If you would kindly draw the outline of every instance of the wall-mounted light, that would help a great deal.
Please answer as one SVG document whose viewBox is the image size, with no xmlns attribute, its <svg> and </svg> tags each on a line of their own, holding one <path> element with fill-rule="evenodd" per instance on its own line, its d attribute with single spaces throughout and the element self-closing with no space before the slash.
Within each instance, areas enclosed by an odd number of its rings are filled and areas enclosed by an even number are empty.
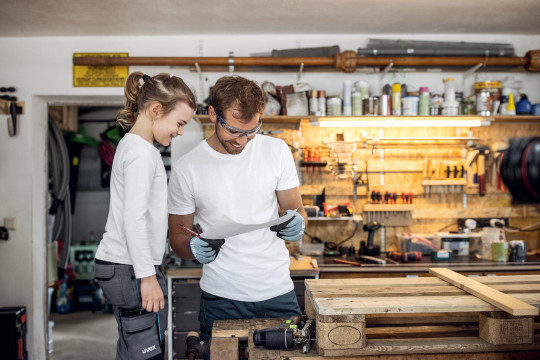
<svg viewBox="0 0 540 360">
<path fill-rule="evenodd" d="M 474 116 L 443 116 L 431 117 L 411 116 L 389 117 L 329 117 L 321 118 L 318 122 L 319 127 L 477 127 L 491 124 L 484 117 Z M 314 126 L 318 123 L 312 123 Z"/>
</svg>

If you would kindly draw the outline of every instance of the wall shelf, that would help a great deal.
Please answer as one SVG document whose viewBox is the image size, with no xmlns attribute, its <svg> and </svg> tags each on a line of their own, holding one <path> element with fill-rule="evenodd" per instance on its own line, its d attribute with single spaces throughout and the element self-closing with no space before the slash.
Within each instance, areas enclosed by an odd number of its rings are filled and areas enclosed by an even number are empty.
<svg viewBox="0 0 540 360">
<path fill-rule="evenodd" d="M 375 127 L 399 126 L 403 127 L 412 126 L 420 127 L 431 126 L 488 126 L 493 123 L 498 124 L 527 123 L 540 123 L 540 115 L 491 116 L 478 116 L 474 115 L 458 116 L 359 116 L 326 116 L 322 117 L 306 115 L 302 116 L 263 116 L 262 120 L 264 124 L 277 124 L 298 125 L 302 122 L 320 126 L 350 127 L 354 126 Z M 194 115 L 194 118 L 198 120 L 202 125 L 212 125 L 208 115 Z"/>
<path fill-rule="evenodd" d="M 263 124 L 280 124 L 299 125 L 303 117 L 301 116 L 263 116 L 262 118 Z M 202 125 L 210 125 L 214 124 L 210 121 L 209 115 L 194 115 L 193 118 L 198 120 Z"/>
</svg>

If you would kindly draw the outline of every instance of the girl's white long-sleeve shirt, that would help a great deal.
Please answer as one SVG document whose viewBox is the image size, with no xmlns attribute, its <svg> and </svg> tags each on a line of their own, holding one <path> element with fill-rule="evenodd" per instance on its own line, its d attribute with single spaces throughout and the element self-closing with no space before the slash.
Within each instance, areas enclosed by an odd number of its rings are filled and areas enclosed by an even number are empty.
<svg viewBox="0 0 540 360">
<path fill-rule="evenodd" d="M 96 258 L 102 260 L 117 263 L 133 265 L 137 279 L 156 274 L 154 265 L 161 265 L 165 250 L 168 222 L 167 195 L 167 177 L 164 165 L 159 150 L 140 136 L 128 133 L 120 141 L 115 153 L 112 169 L 110 188 L 110 201 L 109 212 L 104 234 L 97 251 Z"/>
</svg>

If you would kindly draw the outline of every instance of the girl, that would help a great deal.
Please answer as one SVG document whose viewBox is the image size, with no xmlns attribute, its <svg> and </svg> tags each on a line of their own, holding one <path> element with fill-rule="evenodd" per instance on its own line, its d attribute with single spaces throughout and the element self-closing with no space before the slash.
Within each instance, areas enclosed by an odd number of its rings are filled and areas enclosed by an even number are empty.
<svg viewBox="0 0 540 360">
<path fill-rule="evenodd" d="M 153 146 L 154 141 L 167 147 L 173 138 L 183 134 L 183 129 L 193 116 L 196 105 L 195 97 L 183 80 L 171 74 L 164 73 L 151 77 L 140 72 L 134 72 L 128 76 L 125 87 L 126 105 L 118 114 L 117 121 L 124 129 L 130 129 L 118 145 L 113 161 L 110 188 L 110 207 L 104 235 L 96 252 L 95 277 L 105 296 L 112 306 L 119 330 L 116 360 L 164 359 L 164 331 L 167 326 L 167 311 L 166 282 L 161 266 L 166 244 L 168 214 L 167 203 L 167 175 L 158 149 Z"/>
</svg>

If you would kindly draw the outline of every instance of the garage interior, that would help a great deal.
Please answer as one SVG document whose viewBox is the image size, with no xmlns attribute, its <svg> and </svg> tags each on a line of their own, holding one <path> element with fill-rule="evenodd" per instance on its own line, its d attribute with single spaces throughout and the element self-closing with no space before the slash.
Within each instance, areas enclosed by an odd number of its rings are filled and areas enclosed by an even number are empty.
<svg viewBox="0 0 540 360">
<path fill-rule="evenodd" d="M 222 76 L 235 74 L 264 83 L 302 96 L 298 109 L 270 97 L 279 112 L 264 114 L 262 134 L 279 138 L 289 144 L 296 162 L 303 204 L 312 210 L 302 243 L 286 243 L 291 255 L 291 275 L 301 308 L 316 317 L 316 310 L 308 306 L 333 297 L 333 289 L 339 283 L 343 298 L 355 297 L 366 284 L 388 281 L 388 296 L 395 296 L 403 282 L 442 281 L 429 267 L 445 267 L 485 285 L 494 284 L 493 276 L 510 276 L 516 284 L 527 283 L 532 306 L 540 308 L 539 280 L 527 276 L 540 276 L 540 210 L 533 191 L 517 196 L 503 183 L 500 164 L 512 138 L 540 138 L 540 2 L 532 0 L 464 1 L 441 2 L 417 0 L 407 2 L 351 0 L 336 2 L 325 0 L 271 2 L 238 0 L 222 3 L 206 0 L 110 1 L 22 0 L 4 4 L 0 17 L 0 45 L 2 49 L 0 119 L 0 167 L 2 239 L 0 243 L 0 308 L 25 308 L 25 350 L 27 359 L 110 359 L 116 354 L 116 322 L 93 282 L 93 254 L 105 230 L 108 209 L 110 164 L 115 145 L 122 135 L 115 124 L 116 113 L 124 102 L 122 82 L 132 70 L 154 75 L 166 71 L 184 79 L 197 95 L 198 111 L 184 133 L 167 148 L 159 148 L 167 171 L 184 154 L 213 132 L 206 110 L 210 87 Z M 197 317 L 202 265 L 179 259 L 168 248 L 164 261 L 171 291 L 166 359 L 184 359 L 188 331 L 199 331 Z M 401 84 L 400 96 L 418 100 L 422 87 L 428 87 L 434 112 L 423 117 L 413 111 L 392 117 L 392 109 L 381 107 L 383 96 L 392 97 L 392 84 Z M 532 319 L 530 344 L 487 345 L 481 350 L 494 358 L 535 358 L 540 351 L 537 314 Z M 490 236 L 507 245 L 524 246 L 528 252 L 523 258 L 483 259 L 481 242 Z M 432 353 L 374 354 L 360 348 L 340 350 L 333 348 L 320 351 L 320 357 L 380 358 L 428 358 Z M 465 317 L 466 329 L 430 329 L 450 340 L 478 334 L 478 320 L 471 330 L 470 318 Z M 478 99 L 484 87 L 497 93 L 497 108 L 480 109 Z M 390 345 L 382 330 L 367 328 L 367 344 Z M 452 253 L 452 261 L 434 260 L 433 250 L 417 244 L 424 241 Z M 69 153 L 62 176 L 54 170 L 63 163 L 55 146 L 62 139 Z M 326 95 L 326 113 L 310 112 L 310 99 Z M 374 314 L 356 314 L 381 323 L 399 339 L 398 331 Z M 460 105 L 454 108 L 443 102 L 451 86 Z M 347 110 L 344 96 L 348 91 L 362 97 Z M 419 251 L 423 259 L 402 261 L 401 253 Z M 288 354 L 260 352 L 249 357 L 285 358 Z M 98 61 L 112 58 L 120 62 L 105 67 Z M 424 333 L 418 332 L 411 344 L 419 344 Z M 452 346 L 467 349 L 467 343 L 456 341 Z M 481 180 L 478 159 L 485 160 Z M 514 106 L 508 107 L 508 94 L 512 95 Z M 223 343 L 231 346 L 223 328 Z M 61 205 L 53 200 L 62 191 Z M 387 252 L 401 252 L 394 260 Z M 389 45 L 395 53 L 383 55 Z M 57 126 L 56 138 L 49 122 Z M 402 112 L 411 109 L 402 101 Z M 500 290 L 511 295 L 518 290 Z M 321 196 L 329 206 L 322 208 Z M 97 62 L 85 64 L 91 56 Z"/>
</svg>

